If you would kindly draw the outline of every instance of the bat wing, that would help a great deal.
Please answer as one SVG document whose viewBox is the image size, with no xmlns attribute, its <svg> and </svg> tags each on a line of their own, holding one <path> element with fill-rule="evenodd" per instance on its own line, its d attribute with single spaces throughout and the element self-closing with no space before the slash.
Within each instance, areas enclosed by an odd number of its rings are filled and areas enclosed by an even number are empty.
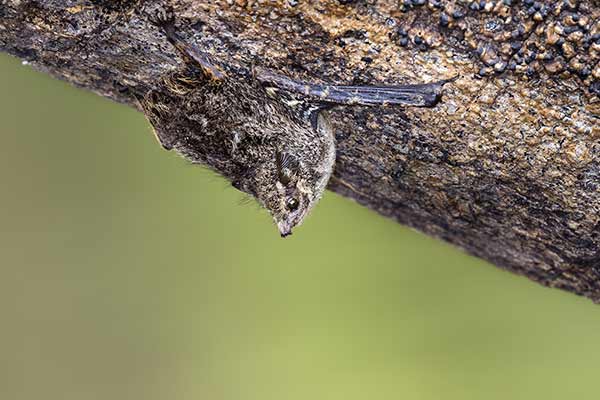
<svg viewBox="0 0 600 400">
<path fill-rule="evenodd" d="M 443 84 L 447 82 L 436 82 L 434 83 L 426 84 L 391 86 L 326 86 L 323 88 L 316 88 L 324 102 L 325 101 L 339 104 L 372 106 L 389 105 L 399 105 L 421 107 L 432 107 L 436 105 L 441 98 Z"/>
<path fill-rule="evenodd" d="M 445 80 L 423 84 L 387 86 L 346 86 L 304 83 L 266 70 L 259 70 L 255 74 L 258 80 L 264 84 L 271 85 L 275 87 L 314 98 L 323 103 L 334 105 L 355 105 L 374 106 L 399 105 L 421 107 L 433 107 L 441 100 L 442 89 L 445 84 L 457 80 L 458 76 Z"/>
</svg>

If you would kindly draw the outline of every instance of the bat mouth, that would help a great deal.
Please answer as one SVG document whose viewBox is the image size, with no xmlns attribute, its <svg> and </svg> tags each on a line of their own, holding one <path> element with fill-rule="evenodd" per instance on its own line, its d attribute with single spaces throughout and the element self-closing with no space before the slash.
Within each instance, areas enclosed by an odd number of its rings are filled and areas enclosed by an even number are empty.
<svg viewBox="0 0 600 400">
<path fill-rule="evenodd" d="M 292 235 L 292 228 L 290 224 L 286 222 L 279 222 L 278 224 L 277 222 L 278 229 L 281 237 L 284 238 L 289 236 Z"/>
</svg>

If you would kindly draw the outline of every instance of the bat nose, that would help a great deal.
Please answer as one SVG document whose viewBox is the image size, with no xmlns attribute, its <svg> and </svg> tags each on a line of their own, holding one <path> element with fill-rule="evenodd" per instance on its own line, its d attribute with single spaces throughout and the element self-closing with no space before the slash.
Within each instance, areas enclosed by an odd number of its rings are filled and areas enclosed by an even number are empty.
<svg viewBox="0 0 600 400">
<path fill-rule="evenodd" d="M 284 238 L 291 235 L 292 234 L 292 230 L 290 224 L 283 222 L 281 222 L 277 224 L 281 237 Z"/>
<path fill-rule="evenodd" d="M 280 231 L 280 234 L 282 238 L 284 238 L 288 236 L 292 235 L 292 231 L 290 230 L 286 230 L 288 231 Z"/>
</svg>

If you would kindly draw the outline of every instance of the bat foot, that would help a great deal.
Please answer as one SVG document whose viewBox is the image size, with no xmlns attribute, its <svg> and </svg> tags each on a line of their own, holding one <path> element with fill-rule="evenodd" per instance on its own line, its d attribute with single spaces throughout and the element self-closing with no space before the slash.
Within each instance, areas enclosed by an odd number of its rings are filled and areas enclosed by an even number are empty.
<svg viewBox="0 0 600 400">
<path fill-rule="evenodd" d="M 170 6 L 157 6 L 150 10 L 146 10 L 146 13 L 150 22 L 154 25 L 160 28 L 165 29 L 173 29 L 175 22 L 175 16 L 173 8 Z"/>
</svg>

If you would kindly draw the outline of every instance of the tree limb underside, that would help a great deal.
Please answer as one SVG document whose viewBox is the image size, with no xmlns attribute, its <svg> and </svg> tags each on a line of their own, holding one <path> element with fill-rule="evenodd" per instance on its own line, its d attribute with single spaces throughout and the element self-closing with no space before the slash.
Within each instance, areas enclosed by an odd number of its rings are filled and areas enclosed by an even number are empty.
<svg viewBox="0 0 600 400">
<path fill-rule="evenodd" d="M 515 0 L 471 2 L 436 0 L 406 2 L 389 0 L 371 1 L 211 1 L 171 0 L 182 35 L 225 64 L 250 66 L 256 64 L 301 80 L 347 84 L 389 84 L 427 82 L 460 75 L 461 79 L 446 87 L 443 101 L 434 109 L 354 107 L 331 112 L 338 145 L 337 169 L 328 187 L 386 216 L 450 242 L 501 267 L 526 276 L 542 284 L 571 291 L 600 302 L 600 4 L 596 0 L 523 2 Z M 135 98 L 150 89 L 159 89 L 160 77 L 182 65 L 181 59 L 157 29 L 148 22 L 145 12 L 155 1 L 0 0 L 0 49 L 28 61 L 38 69 L 109 98 L 137 107 Z"/>
</svg>

